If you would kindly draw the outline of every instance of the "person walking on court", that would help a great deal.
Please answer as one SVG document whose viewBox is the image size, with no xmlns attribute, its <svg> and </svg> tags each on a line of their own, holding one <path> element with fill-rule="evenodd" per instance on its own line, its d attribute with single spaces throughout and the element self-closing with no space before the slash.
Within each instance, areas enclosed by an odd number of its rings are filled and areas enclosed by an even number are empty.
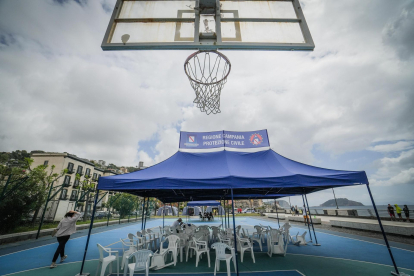
<svg viewBox="0 0 414 276">
<path fill-rule="evenodd" d="M 396 204 L 394 204 L 395 208 L 396 208 L 396 212 L 398 216 L 398 220 L 400 221 L 402 220 L 402 216 L 401 212 L 402 214 L 402 209 Z"/>
<path fill-rule="evenodd" d="M 409 213 L 409 209 L 407 205 L 404 205 L 403 211 L 404 211 L 406 219 L 407 219 L 407 222 L 410 222 Z"/>
<path fill-rule="evenodd" d="M 389 203 L 388 206 L 389 207 L 387 207 L 389 215 L 390 215 L 391 219 L 391 220 L 395 220 L 395 216 L 394 209 Z"/>
<path fill-rule="evenodd" d="M 57 228 L 57 231 L 55 235 L 59 244 L 59 245 L 56 251 L 52 260 L 52 263 L 50 267 L 52 269 L 56 267 L 57 267 L 56 262 L 59 255 L 61 256 L 60 262 L 62 263 L 67 257 L 64 253 L 65 246 L 70 237 L 70 235 L 74 234 L 76 231 L 76 222 L 79 218 L 81 214 L 75 211 L 70 211 L 66 213 L 64 217 L 60 222 Z"/>
</svg>

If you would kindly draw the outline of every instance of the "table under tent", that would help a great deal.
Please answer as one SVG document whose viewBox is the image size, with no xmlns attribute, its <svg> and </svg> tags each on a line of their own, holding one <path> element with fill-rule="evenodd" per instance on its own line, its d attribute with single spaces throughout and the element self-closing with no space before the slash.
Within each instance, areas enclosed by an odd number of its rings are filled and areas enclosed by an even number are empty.
<svg viewBox="0 0 414 276">
<path fill-rule="evenodd" d="M 186 216 L 188 222 L 189 217 L 194 216 L 198 216 L 202 219 L 204 217 L 204 213 L 212 213 L 213 217 L 217 215 L 220 216 L 224 215 L 224 209 L 221 205 L 221 203 L 213 200 L 208 200 L 204 201 L 195 201 L 187 202 L 187 206 L 183 208 L 183 215 Z"/>
<path fill-rule="evenodd" d="M 251 198 L 251 197 L 267 199 L 290 195 L 303 195 L 304 204 L 307 194 L 331 188 L 366 184 L 380 225 L 382 230 L 382 226 L 369 186 L 365 171 L 354 171 L 334 170 L 316 167 L 297 162 L 282 156 L 271 149 L 257 152 L 248 152 L 222 151 L 198 153 L 179 151 L 166 160 L 149 168 L 131 173 L 113 176 L 101 177 L 98 183 L 97 190 L 125 192 L 145 198 L 154 197 L 165 203 L 181 202 L 199 200 L 231 200 L 234 209 L 234 199 Z M 399 273 L 384 232 L 382 231 L 387 247 L 397 273 Z M 84 260 L 85 260 L 93 219 L 93 215 L 85 250 Z M 236 234 L 234 212 L 233 211 L 232 224 L 236 240 Z M 94 209 L 95 211 L 99 193 L 96 193 Z M 236 254 L 236 270 L 238 275 L 238 262 Z M 234 244 L 237 253 L 237 243 L 235 239 Z M 141 225 L 145 230 L 145 222 Z M 82 263 L 81 273 L 84 268 Z"/>
</svg>

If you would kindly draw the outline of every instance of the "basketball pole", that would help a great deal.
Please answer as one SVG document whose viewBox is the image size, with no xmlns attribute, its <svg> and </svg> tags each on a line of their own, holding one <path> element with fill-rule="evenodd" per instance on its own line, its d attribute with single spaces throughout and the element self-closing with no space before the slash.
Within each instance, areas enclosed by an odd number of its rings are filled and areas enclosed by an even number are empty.
<svg viewBox="0 0 414 276">
<path fill-rule="evenodd" d="M 307 215 L 306 206 L 304 198 L 304 195 L 302 194 L 303 203 L 305 215 L 305 221 L 307 221 L 309 234 L 310 236 L 311 241 L 309 242 L 313 243 L 312 237 L 311 233 L 309 220 L 307 220 Z"/>
<path fill-rule="evenodd" d="M 316 246 L 320 246 L 320 244 L 318 244 L 317 238 L 315 232 L 313 223 L 312 219 L 312 215 L 311 215 L 309 206 L 306 194 L 304 194 L 308 210 L 309 210 L 310 221 L 311 221 L 313 233 L 314 235 L 316 244 L 313 245 Z"/>
</svg>

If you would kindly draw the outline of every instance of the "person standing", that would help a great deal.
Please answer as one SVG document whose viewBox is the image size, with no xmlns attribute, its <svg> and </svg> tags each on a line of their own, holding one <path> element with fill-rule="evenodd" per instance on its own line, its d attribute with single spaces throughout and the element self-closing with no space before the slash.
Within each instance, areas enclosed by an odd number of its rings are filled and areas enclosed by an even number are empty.
<svg viewBox="0 0 414 276">
<path fill-rule="evenodd" d="M 389 203 L 388 206 L 389 207 L 387 207 L 389 215 L 390 215 L 391 219 L 391 220 L 395 220 L 395 216 L 394 209 Z"/>
<path fill-rule="evenodd" d="M 407 205 L 404 205 L 403 212 L 404 210 L 405 216 L 408 222 L 410 222 L 409 213 L 409 209 Z"/>
<path fill-rule="evenodd" d="M 295 214 L 299 216 L 299 211 L 297 205 L 295 205 Z"/>
<path fill-rule="evenodd" d="M 59 245 L 56 251 L 52 260 L 52 263 L 50 267 L 52 269 L 56 267 L 57 267 L 56 262 L 59 255 L 61 256 L 61 258 L 60 262 L 62 263 L 67 257 L 64 253 L 65 246 L 70 237 L 70 235 L 74 234 L 76 231 L 76 223 L 79 218 L 81 214 L 79 212 L 73 211 L 68 211 L 58 225 L 56 235 Z"/>
<path fill-rule="evenodd" d="M 305 224 L 305 225 L 309 224 L 309 218 L 307 214 L 306 208 L 307 207 L 303 206 L 304 207 L 303 212 L 303 216 Z"/>
<path fill-rule="evenodd" d="M 402 214 L 402 209 L 396 204 L 394 204 L 395 208 L 396 208 L 396 212 L 398 216 L 399 221 L 403 220 L 402 219 L 402 215 L 401 212 Z"/>
<path fill-rule="evenodd" d="M 176 230 L 176 234 L 177 232 L 178 234 L 181 227 L 182 223 L 182 219 L 180 218 L 177 219 L 179 220 L 174 221 L 173 225 L 172 223 L 172 228 Z"/>
</svg>

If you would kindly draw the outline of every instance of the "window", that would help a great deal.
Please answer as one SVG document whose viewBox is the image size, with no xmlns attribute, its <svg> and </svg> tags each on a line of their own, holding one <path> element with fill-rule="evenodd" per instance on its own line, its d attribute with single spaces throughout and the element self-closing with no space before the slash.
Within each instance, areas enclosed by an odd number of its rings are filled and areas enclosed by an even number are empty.
<svg viewBox="0 0 414 276">
<path fill-rule="evenodd" d="M 83 167 L 82 166 L 78 166 L 77 170 L 77 174 L 83 175 Z"/>
<path fill-rule="evenodd" d="M 67 170 L 68 168 L 68 173 L 73 173 L 74 171 L 74 164 L 70 162 L 68 164 Z"/>
<path fill-rule="evenodd" d="M 60 199 L 63 200 L 67 199 L 67 189 L 63 189 L 61 193 Z"/>
<path fill-rule="evenodd" d="M 86 168 L 85 176 L 88 177 L 90 177 L 91 171 L 89 168 Z"/>
<path fill-rule="evenodd" d="M 76 200 L 77 192 L 77 190 L 72 190 L 72 193 L 70 199 L 72 201 Z"/>
<path fill-rule="evenodd" d="M 79 186 L 80 182 L 78 179 L 75 179 L 74 183 L 73 188 L 77 188 Z"/>
<path fill-rule="evenodd" d="M 96 181 L 97 179 L 97 173 L 94 173 L 93 176 L 92 180 Z"/>
<path fill-rule="evenodd" d="M 44 166 L 47 166 L 49 161 L 47 160 L 44 161 Z"/>
<path fill-rule="evenodd" d="M 71 176 L 66 175 L 64 179 L 64 180 L 63 184 L 66 185 L 70 185 L 70 182 Z"/>
</svg>

